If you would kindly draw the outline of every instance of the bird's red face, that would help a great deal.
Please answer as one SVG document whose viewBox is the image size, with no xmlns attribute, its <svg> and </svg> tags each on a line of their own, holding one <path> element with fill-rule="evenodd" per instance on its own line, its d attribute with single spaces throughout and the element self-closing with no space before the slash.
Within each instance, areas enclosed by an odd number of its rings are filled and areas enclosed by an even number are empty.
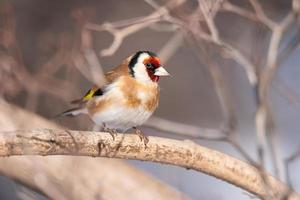
<svg viewBox="0 0 300 200">
<path fill-rule="evenodd" d="M 156 75 L 155 74 L 155 70 L 159 68 L 160 67 L 161 67 L 160 59 L 156 57 L 150 57 L 146 59 L 145 58 L 144 62 L 143 62 L 146 68 L 148 74 L 150 78 L 153 82 L 158 82 L 160 76 Z"/>
<path fill-rule="evenodd" d="M 159 58 L 154 53 L 146 51 L 140 51 L 135 54 L 131 59 L 129 63 L 130 71 L 131 75 L 135 78 L 142 81 L 147 81 L 158 82 L 159 78 L 162 76 L 169 76 L 169 74 L 162 66 Z"/>
</svg>

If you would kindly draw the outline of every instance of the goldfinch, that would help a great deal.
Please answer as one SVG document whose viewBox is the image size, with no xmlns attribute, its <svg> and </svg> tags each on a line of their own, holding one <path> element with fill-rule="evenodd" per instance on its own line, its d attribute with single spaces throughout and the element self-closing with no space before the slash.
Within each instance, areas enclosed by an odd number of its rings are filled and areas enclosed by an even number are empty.
<svg viewBox="0 0 300 200">
<path fill-rule="evenodd" d="M 96 86 L 93 87 L 87 92 L 83 98 L 71 102 L 79 105 L 77 107 L 66 111 L 62 113 L 62 116 L 75 116 L 79 114 L 87 114 L 95 124 L 102 126 L 104 130 L 110 132 L 113 137 L 117 130 L 124 132 L 131 128 L 135 128 L 136 132 L 145 143 L 149 142 L 147 138 L 137 127 L 143 124 L 153 113 L 158 106 L 159 96 L 159 90 L 158 81 L 161 76 L 169 76 L 169 73 L 162 67 L 160 60 L 155 53 L 148 51 L 138 51 L 133 55 L 124 60 L 122 64 L 105 74 L 107 84 L 100 88 Z"/>
</svg>

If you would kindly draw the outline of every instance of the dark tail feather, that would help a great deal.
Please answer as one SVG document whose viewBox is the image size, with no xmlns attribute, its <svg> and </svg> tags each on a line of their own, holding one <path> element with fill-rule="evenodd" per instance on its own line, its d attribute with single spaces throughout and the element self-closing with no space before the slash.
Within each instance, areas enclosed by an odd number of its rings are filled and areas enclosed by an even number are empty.
<svg viewBox="0 0 300 200">
<path fill-rule="evenodd" d="M 76 116 L 80 114 L 85 114 L 86 112 L 85 108 L 77 107 L 79 108 L 74 108 L 67 110 L 62 113 L 59 114 L 53 117 L 53 118 L 66 117 L 64 116 L 68 117 L 72 117 Z"/>
</svg>

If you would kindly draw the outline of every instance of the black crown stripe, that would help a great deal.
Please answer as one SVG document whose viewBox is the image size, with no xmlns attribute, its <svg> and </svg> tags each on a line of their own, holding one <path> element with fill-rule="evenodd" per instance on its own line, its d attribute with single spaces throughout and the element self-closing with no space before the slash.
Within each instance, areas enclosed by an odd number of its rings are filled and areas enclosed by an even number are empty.
<svg viewBox="0 0 300 200">
<path fill-rule="evenodd" d="M 154 53 L 150 51 L 140 51 L 136 52 L 134 56 L 131 59 L 129 63 L 129 67 L 130 73 L 134 78 L 134 71 L 133 69 L 135 65 L 138 61 L 139 56 L 144 53 L 146 53 L 152 57 L 156 57 L 158 56 Z"/>
</svg>

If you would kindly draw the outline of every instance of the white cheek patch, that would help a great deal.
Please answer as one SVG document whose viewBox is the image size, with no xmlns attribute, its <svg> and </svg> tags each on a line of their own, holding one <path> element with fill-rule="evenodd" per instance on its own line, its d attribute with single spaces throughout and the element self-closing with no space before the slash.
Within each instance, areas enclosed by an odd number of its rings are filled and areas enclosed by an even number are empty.
<svg viewBox="0 0 300 200">
<path fill-rule="evenodd" d="M 136 79 L 142 81 L 146 82 L 151 81 L 150 77 L 149 76 L 145 66 L 143 62 L 146 58 L 149 58 L 149 55 L 145 53 L 144 53 L 140 55 L 138 60 L 133 69 L 134 71 L 134 75 Z"/>
<path fill-rule="evenodd" d="M 134 75 L 137 80 L 144 81 L 151 81 L 151 80 L 149 76 L 143 63 L 137 63 L 134 68 Z"/>
</svg>

